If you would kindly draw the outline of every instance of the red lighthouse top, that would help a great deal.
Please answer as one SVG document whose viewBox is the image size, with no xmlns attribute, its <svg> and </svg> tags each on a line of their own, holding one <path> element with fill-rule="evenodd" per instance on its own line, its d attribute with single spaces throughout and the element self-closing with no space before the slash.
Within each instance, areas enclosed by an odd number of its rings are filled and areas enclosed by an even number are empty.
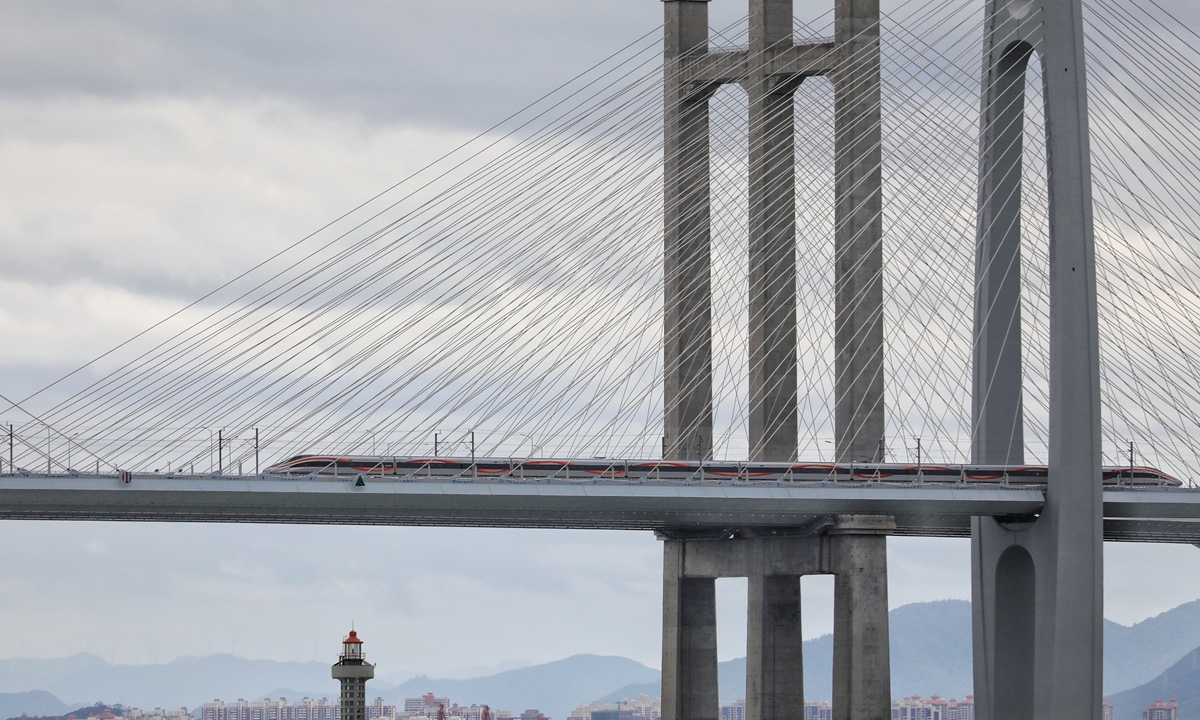
<svg viewBox="0 0 1200 720">
<path fill-rule="evenodd" d="M 362 641 L 353 629 L 343 641 L 342 661 L 363 662 Z"/>
</svg>

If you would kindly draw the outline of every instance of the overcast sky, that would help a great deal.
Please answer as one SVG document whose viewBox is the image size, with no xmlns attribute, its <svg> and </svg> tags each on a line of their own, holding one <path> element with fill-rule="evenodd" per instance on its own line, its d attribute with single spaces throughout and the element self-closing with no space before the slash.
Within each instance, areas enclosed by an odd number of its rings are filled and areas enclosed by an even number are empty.
<svg viewBox="0 0 1200 720">
<path fill-rule="evenodd" d="M 6 0 L 0 11 L 0 391 L 15 395 L 74 366 L 392 183 L 429 160 L 659 25 L 659 0 L 465 0 L 369 2 L 70 2 Z M 283 660 L 330 660 L 353 620 L 386 679 L 517 661 L 540 662 L 584 652 L 623 655 L 659 666 L 662 546 L 648 533 L 0 522 L 0 657 L 56 657 L 86 650 L 123 663 L 159 662 L 212 651 Z M 1200 596 L 1200 550 L 1188 546 L 1108 546 L 1106 616 L 1129 624 Z M 969 596 L 969 548 L 965 541 L 892 539 L 889 594 L 893 604 Z M 721 657 L 744 655 L 744 582 L 721 582 Z M 818 577 L 806 597 L 806 635 L 831 629 L 831 583 Z M 724 25 L 745 11 L 741 2 L 713 2 L 714 25 Z M 809 16 L 826 9 L 823 3 L 798 3 Z"/>
</svg>

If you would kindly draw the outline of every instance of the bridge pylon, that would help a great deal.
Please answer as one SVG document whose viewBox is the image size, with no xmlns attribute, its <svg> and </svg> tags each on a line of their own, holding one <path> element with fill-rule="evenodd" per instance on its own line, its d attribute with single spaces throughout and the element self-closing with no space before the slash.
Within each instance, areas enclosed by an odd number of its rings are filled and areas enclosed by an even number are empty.
<svg viewBox="0 0 1200 720">
<path fill-rule="evenodd" d="M 798 366 L 794 91 L 807 77 L 827 76 L 834 88 L 835 186 L 834 344 L 836 458 L 841 462 L 881 462 L 884 434 L 882 227 L 879 0 L 836 0 L 834 42 L 794 43 L 792 0 L 750 0 L 750 46 L 744 50 L 709 52 L 707 0 L 665 0 L 665 198 L 664 459 L 709 460 L 713 448 L 711 251 L 708 102 L 722 84 L 742 84 L 748 97 L 749 460 L 795 462 L 798 450 Z M 712 537 L 664 531 L 663 720 L 718 720 L 715 578 L 741 575 L 749 579 L 747 720 L 804 720 L 800 613 L 800 576 L 821 573 L 835 575 L 834 720 L 887 720 L 891 714 L 887 600 L 886 537 L 896 527 L 890 518 L 847 516 L 791 532 L 756 533 L 751 527 Z"/>
<path fill-rule="evenodd" d="M 884 438 L 883 295 L 879 0 L 837 0 L 834 43 L 793 43 L 793 0 L 750 0 L 749 49 L 711 53 L 708 46 L 708 0 L 665 0 L 664 303 L 664 455 L 665 459 L 708 459 L 713 446 L 711 239 L 708 103 L 722 84 L 741 84 L 748 94 L 749 298 L 749 460 L 790 462 L 797 459 L 798 435 L 795 152 L 794 92 L 806 78 L 826 75 L 834 87 L 835 185 L 835 325 L 834 329 L 836 454 L 839 462 L 879 462 Z"/>
<path fill-rule="evenodd" d="M 978 720 L 1093 720 L 1099 716 L 1102 697 L 1102 498 L 1098 330 L 1083 27 L 1080 0 L 990 0 L 987 4 L 984 45 L 973 383 L 973 463 L 1024 463 L 1020 302 L 1023 127 L 1027 64 L 1042 62 L 1049 193 L 1050 362 L 1049 367 L 1049 474 L 1045 508 L 1038 518 L 1014 518 L 1009 523 L 979 516 L 972 521 L 974 684 Z"/>
</svg>

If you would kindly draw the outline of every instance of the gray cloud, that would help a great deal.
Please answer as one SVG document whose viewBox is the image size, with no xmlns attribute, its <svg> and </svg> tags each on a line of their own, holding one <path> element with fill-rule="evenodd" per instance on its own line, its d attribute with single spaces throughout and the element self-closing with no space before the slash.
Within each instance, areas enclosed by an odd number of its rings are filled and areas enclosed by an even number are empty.
<svg viewBox="0 0 1200 720">
<path fill-rule="evenodd" d="M 607 0 L 602 3 L 464 0 L 441 2 L 224 2 L 11 2 L 0 9 L 0 92 L 37 96 L 77 93 L 130 98 L 146 94 L 247 96 L 278 95 L 301 99 L 315 108 L 358 112 L 382 122 L 407 121 L 474 127 L 485 126 L 657 26 L 661 3 L 644 0 Z"/>
</svg>

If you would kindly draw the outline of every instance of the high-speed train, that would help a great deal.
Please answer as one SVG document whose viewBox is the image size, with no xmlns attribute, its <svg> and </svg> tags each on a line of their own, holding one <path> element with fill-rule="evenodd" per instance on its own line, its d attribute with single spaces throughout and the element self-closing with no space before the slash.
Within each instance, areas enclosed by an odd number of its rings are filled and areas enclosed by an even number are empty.
<svg viewBox="0 0 1200 720">
<path fill-rule="evenodd" d="M 870 463 L 792 463 L 589 459 L 584 460 L 548 459 L 482 458 L 478 459 L 431 457 L 298 455 L 267 468 L 266 474 L 288 476 L 365 476 L 371 479 L 413 481 L 602 482 L 639 482 L 736 484 L 741 483 L 834 483 L 955 484 L 1045 485 L 1049 468 L 1035 465 L 1005 466 L 983 465 Z M 1145 487 L 1180 487 L 1183 482 L 1152 467 L 1103 467 L 1103 481 L 1106 486 Z"/>
</svg>

